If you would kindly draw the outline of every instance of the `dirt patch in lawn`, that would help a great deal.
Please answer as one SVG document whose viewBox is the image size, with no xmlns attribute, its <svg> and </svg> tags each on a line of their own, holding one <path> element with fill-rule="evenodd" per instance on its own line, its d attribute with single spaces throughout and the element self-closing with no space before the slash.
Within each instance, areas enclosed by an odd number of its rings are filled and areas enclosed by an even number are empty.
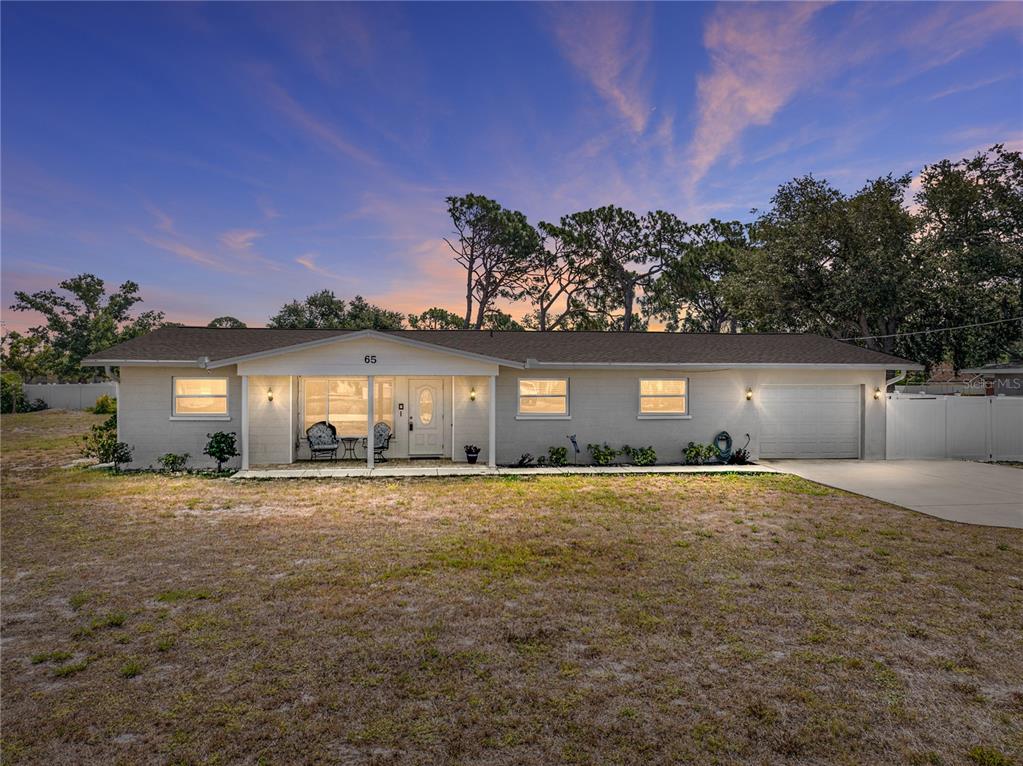
<svg viewBox="0 0 1023 766">
<path fill-rule="evenodd" d="M 2 739 L 4 763 L 752 763 L 1020 763 L 1023 699 L 1023 538 L 1019 531 L 947 523 L 786 476 L 570 476 L 444 479 L 241 482 L 185 476 L 119 475 L 64 468 L 91 416 L 39 413 L 3 418 L 2 613 Z"/>
</svg>

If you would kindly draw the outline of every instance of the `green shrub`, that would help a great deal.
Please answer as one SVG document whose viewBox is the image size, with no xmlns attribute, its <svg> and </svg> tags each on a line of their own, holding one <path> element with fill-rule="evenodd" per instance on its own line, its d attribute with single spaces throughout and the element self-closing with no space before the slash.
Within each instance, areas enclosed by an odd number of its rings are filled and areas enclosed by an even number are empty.
<svg viewBox="0 0 1023 766">
<path fill-rule="evenodd" d="M 22 411 L 25 402 L 22 381 L 18 374 L 11 372 L 7 372 L 0 375 L 0 412 L 8 414 Z"/>
<path fill-rule="evenodd" d="M 633 448 L 628 445 L 624 445 L 621 450 L 621 454 L 628 455 L 634 465 L 639 466 L 648 466 L 656 463 L 656 453 L 653 447 L 649 446 L 641 448 Z"/>
<path fill-rule="evenodd" d="M 166 453 L 158 457 L 158 461 L 167 472 L 180 472 L 184 469 L 190 456 L 190 453 Z"/>
<path fill-rule="evenodd" d="M 720 453 L 714 445 L 710 444 L 698 444 L 690 441 L 687 447 L 683 449 L 684 462 L 688 465 L 701 465 L 711 460 L 717 459 Z"/>
<path fill-rule="evenodd" d="M 25 400 L 22 408 L 17 411 L 21 412 L 37 412 L 45 410 L 49 408 L 49 406 L 42 398 L 37 398 L 29 402 L 30 401 Z"/>
<path fill-rule="evenodd" d="M 208 441 L 204 450 L 204 454 L 213 458 L 217 463 L 217 471 L 221 473 L 223 463 L 232 458 L 236 457 L 240 454 L 237 449 L 236 434 L 233 432 L 217 432 L 213 434 L 207 434 Z"/>
<path fill-rule="evenodd" d="M 105 394 L 98 397 L 93 407 L 86 410 L 95 414 L 116 414 L 117 410 L 117 399 Z"/>
<path fill-rule="evenodd" d="M 587 448 L 595 464 L 601 466 L 605 466 L 613 464 L 616 458 L 620 453 L 615 448 L 611 448 L 606 442 L 602 445 L 596 444 L 587 444 Z"/>
<path fill-rule="evenodd" d="M 550 466 L 558 467 L 567 465 L 567 447 L 557 447 L 553 446 L 548 449 L 547 462 Z"/>
</svg>

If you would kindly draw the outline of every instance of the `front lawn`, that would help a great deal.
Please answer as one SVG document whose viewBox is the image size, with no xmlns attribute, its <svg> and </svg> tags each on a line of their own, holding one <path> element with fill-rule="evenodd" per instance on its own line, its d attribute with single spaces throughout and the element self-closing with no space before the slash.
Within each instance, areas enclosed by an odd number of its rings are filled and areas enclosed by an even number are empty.
<svg viewBox="0 0 1023 766">
<path fill-rule="evenodd" d="M 82 433 L 102 416 L 49 412 L 2 417 L 2 738 L 4 763 L 478 763 L 1023 764 L 1023 532 L 948 523 L 786 476 L 568 476 L 443 479 L 244 482 L 208 478 L 123 475 L 67 468 Z"/>
</svg>

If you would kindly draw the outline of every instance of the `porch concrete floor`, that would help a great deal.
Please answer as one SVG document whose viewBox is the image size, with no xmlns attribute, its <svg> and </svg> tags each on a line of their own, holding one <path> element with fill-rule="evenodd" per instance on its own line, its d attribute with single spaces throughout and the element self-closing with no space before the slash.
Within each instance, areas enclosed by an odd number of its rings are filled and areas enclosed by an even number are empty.
<svg viewBox="0 0 1023 766">
<path fill-rule="evenodd" d="M 761 465 L 693 466 L 676 465 L 632 466 L 609 466 L 519 467 L 503 467 L 491 468 L 484 464 L 471 465 L 444 460 L 423 461 L 393 459 L 369 469 L 360 461 L 307 461 L 291 464 L 257 466 L 235 473 L 232 478 L 237 479 L 351 478 L 386 478 L 495 475 L 560 475 L 583 474 L 638 474 L 731 473 L 780 473 L 777 469 Z"/>
</svg>

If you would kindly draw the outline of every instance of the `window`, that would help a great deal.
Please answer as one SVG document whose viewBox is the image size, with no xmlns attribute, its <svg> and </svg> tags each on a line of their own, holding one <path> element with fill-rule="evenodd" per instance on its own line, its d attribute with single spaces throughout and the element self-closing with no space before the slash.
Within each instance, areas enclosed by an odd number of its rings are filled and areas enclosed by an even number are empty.
<svg viewBox="0 0 1023 766">
<path fill-rule="evenodd" d="M 428 426 L 432 423 L 433 417 L 433 394 L 432 389 L 424 387 L 420 390 L 418 405 L 419 420 L 422 426 Z"/>
<path fill-rule="evenodd" d="M 518 398 L 519 403 L 518 412 L 520 416 L 531 417 L 568 417 L 568 379 L 520 379 L 518 383 Z"/>
<path fill-rule="evenodd" d="M 325 421 L 335 426 L 339 436 L 360 436 L 366 434 L 368 413 L 368 387 L 366 378 L 307 378 L 304 382 L 304 428 L 307 429 L 317 422 Z M 374 380 L 374 398 L 375 422 L 386 422 L 394 430 L 393 409 L 393 379 L 383 378 Z"/>
<path fill-rule="evenodd" d="M 227 378 L 204 377 L 200 378 L 188 378 L 176 377 L 173 381 L 173 416 L 178 417 L 193 417 L 197 418 L 216 417 L 225 417 L 229 416 L 228 403 L 228 383 Z"/>
<path fill-rule="evenodd" d="M 639 403 L 639 417 L 683 417 L 688 415 L 688 381 L 684 378 L 679 379 L 648 379 L 640 380 Z"/>
</svg>

